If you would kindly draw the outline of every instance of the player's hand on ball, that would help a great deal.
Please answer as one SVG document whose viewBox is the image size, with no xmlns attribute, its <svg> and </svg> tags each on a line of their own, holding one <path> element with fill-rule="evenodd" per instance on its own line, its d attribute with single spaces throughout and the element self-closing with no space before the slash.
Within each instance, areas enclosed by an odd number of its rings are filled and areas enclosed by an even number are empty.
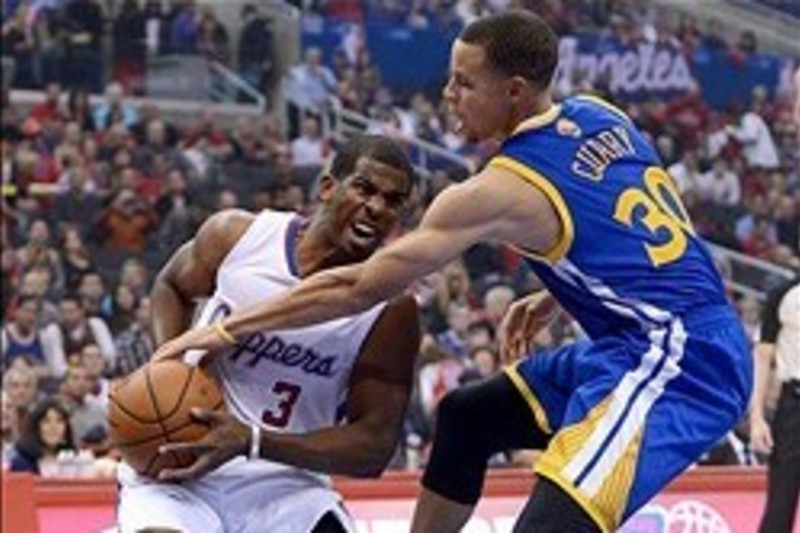
<svg viewBox="0 0 800 533">
<path fill-rule="evenodd" d="M 504 364 L 509 364 L 527 355 L 536 335 L 556 317 L 559 309 L 557 302 L 547 291 L 541 290 L 511 304 L 498 329 L 498 336 L 501 352 L 501 358 Z"/>
<path fill-rule="evenodd" d="M 195 461 L 189 466 L 185 468 L 164 469 L 159 473 L 158 480 L 172 482 L 179 482 L 195 479 L 213 470 L 237 455 L 247 454 L 250 445 L 251 431 L 249 427 L 241 422 L 229 413 L 204 409 L 192 409 L 192 415 L 197 421 L 208 425 L 211 429 L 203 438 L 194 442 L 165 444 L 159 449 L 159 453 L 164 454 L 175 452 L 191 455 L 196 457 Z"/>
</svg>

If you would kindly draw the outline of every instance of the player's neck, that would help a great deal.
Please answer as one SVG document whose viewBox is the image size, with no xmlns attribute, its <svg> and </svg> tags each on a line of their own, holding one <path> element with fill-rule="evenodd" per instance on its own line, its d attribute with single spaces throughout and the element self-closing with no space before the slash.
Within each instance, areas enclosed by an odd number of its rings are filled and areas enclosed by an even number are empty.
<svg viewBox="0 0 800 533">
<path fill-rule="evenodd" d="M 542 115 L 550 111 L 554 104 L 551 92 L 548 90 L 542 92 L 532 93 L 521 101 L 516 113 L 513 113 L 505 132 L 506 136 L 510 136 L 517 128 L 521 123 L 534 117 Z"/>
<path fill-rule="evenodd" d="M 325 222 L 318 220 L 311 220 L 299 228 L 295 238 L 294 255 L 299 277 L 304 278 L 320 270 L 342 265 L 353 261 L 348 261 L 337 247 L 327 240 L 325 232 L 320 229 L 319 225 Z"/>
</svg>

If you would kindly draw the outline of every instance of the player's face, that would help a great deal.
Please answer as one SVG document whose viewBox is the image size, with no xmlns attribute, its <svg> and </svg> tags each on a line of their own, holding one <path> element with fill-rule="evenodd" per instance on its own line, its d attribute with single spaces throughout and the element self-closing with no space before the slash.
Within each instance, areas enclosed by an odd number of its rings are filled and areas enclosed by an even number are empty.
<svg viewBox="0 0 800 533">
<path fill-rule="evenodd" d="M 505 135 L 510 117 L 511 106 L 507 97 L 508 87 L 508 80 L 491 69 L 484 48 L 476 44 L 469 44 L 456 39 L 452 48 L 449 79 L 443 91 L 443 96 L 450 112 L 456 117 L 456 131 L 472 142 L 487 140 Z"/>
<path fill-rule="evenodd" d="M 404 210 L 410 193 L 411 186 L 409 176 L 401 170 L 367 157 L 362 157 L 356 163 L 354 172 L 343 180 L 336 190 L 330 193 L 332 223 L 331 227 L 337 246 L 357 260 L 364 259 L 379 246 L 391 230 Z"/>
</svg>

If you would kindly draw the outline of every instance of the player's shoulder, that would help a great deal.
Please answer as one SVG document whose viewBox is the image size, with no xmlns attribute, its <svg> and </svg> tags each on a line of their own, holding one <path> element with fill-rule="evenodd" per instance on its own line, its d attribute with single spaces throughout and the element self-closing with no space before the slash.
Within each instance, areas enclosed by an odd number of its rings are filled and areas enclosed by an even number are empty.
<svg viewBox="0 0 800 533">
<path fill-rule="evenodd" d="M 255 219 L 257 215 L 254 213 L 243 209 L 234 208 L 230 209 L 225 209 L 212 214 L 205 222 L 203 226 L 210 226 L 218 230 L 224 229 L 228 227 L 249 226 Z"/>
<path fill-rule="evenodd" d="M 242 237 L 256 219 L 256 214 L 242 209 L 226 209 L 217 212 L 208 217 L 201 226 L 196 236 L 195 241 L 205 246 L 211 246 L 229 249 Z"/>
<path fill-rule="evenodd" d="M 578 94 L 566 99 L 562 103 L 562 107 L 564 114 L 583 121 L 607 119 L 631 123 L 631 120 L 626 113 L 611 102 L 599 96 L 587 93 L 583 94 Z"/>
</svg>

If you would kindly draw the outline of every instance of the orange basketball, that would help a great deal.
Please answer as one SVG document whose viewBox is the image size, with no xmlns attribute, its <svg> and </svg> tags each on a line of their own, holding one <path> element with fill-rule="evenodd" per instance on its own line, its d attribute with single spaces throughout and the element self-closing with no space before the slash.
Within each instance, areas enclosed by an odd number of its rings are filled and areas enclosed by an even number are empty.
<svg viewBox="0 0 800 533">
<path fill-rule="evenodd" d="M 190 415 L 190 410 L 195 407 L 217 410 L 222 408 L 224 402 L 221 392 L 213 377 L 200 367 L 190 366 L 181 361 L 169 360 L 149 363 L 131 374 L 110 391 L 108 418 L 112 442 L 120 452 L 123 459 L 140 474 L 155 477 L 162 468 L 187 466 L 193 462 L 193 457 L 174 453 L 162 456 L 158 454 L 159 447 L 167 443 L 196 441 L 207 432 L 207 426 L 196 422 Z"/>
</svg>

